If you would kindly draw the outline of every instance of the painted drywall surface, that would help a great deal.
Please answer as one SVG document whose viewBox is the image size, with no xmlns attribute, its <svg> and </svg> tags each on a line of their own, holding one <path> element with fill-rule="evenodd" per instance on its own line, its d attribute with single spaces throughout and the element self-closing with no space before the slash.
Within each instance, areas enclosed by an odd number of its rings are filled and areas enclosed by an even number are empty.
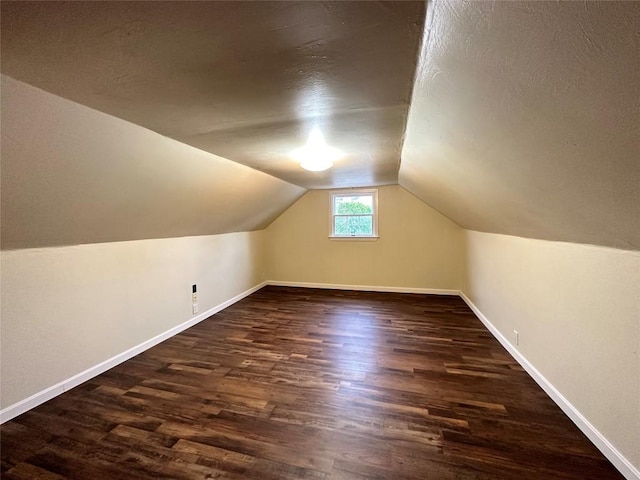
<svg viewBox="0 0 640 480">
<path fill-rule="evenodd" d="M 519 331 L 519 350 L 595 428 L 599 430 L 636 468 L 640 467 L 640 253 L 593 246 L 544 241 L 470 231 L 466 231 L 468 259 L 465 293 L 488 319 L 514 345 L 513 330 Z"/>
<path fill-rule="evenodd" d="M 442 289 L 460 289 L 463 272 L 463 236 L 459 227 L 397 185 L 378 188 L 379 220 L 379 239 L 375 241 L 329 240 L 330 190 L 319 190 L 309 191 L 266 229 L 266 275 L 269 280 L 374 286 L 408 287 Z"/>
<path fill-rule="evenodd" d="M 262 282 L 263 231 L 243 233 L 122 242 L 53 248 L 1 251 L 1 345 L 2 409 L 9 406 L 125 351 L 194 317 L 191 308 L 191 285 L 197 283 L 199 311 L 204 312 Z"/>
<path fill-rule="evenodd" d="M 308 1 L 266 2 L 198 2 L 5 2 L 2 9 L 2 72 L 45 90 L 137 124 L 193 146 L 264 171 L 307 188 L 397 183 L 398 164 L 425 10 L 425 1 L 381 2 Z M 332 172 L 310 174 L 291 161 L 289 153 L 304 143 L 313 125 L 322 129 L 329 142 L 347 153 Z"/>
<path fill-rule="evenodd" d="M 466 229 L 535 238 L 600 245 L 632 250 L 640 250 L 640 38 L 640 2 L 564 2 L 494 1 L 466 2 L 442 0 L 428 3 L 424 38 L 407 125 L 398 183 Z"/>
<path fill-rule="evenodd" d="M 3 76 L 2 81 L 2 154 L 1 187 L 2 249 L 13 249 L 199 235 L 206 235 L 262 229 L 298 198 L 305 190 L 274 177 L 172 140 L 138 126 L 88 108 Z"/>
</svg>

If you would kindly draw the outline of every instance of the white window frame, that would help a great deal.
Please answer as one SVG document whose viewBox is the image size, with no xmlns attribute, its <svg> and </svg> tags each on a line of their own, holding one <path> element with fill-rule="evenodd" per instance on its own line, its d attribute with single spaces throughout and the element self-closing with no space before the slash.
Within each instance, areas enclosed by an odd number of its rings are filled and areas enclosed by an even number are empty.
<svg viewBox="0 0 640 480">
<path fill-rule="evenodd" d="M 374 188 L 353 188 L 351 189 L 346 189 L 330 191 L 329 200 L 330 198 L 329 225 L 329 237 L 331 240 L 362 241 L 374 241 L 378 239 L 378 189 Z M 336 215 L 334 214 L 335 198 L 342 196 L 352 196 L 354 195 L 371 195 L 373 199 L 373 211 L 372 216 L 373 230 L 372 235 L 363 235 L 353 236 L 335 235 L 334 229 L 335 221 L 334 219 Z"/>
</svg>

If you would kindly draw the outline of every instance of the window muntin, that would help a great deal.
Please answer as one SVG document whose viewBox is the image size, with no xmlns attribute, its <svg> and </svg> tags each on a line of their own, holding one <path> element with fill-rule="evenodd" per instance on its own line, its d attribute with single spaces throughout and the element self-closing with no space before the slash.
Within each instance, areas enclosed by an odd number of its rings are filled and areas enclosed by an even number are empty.
<svg viewBox="0 0 640 480">
<path fill-rule="evenodd" d="M 337 238 L 373 238 L 377 237 L 377 190 L 368 190 L 352 189 L 354 190 L 331 192 L 331 229 L 330 236 Z"/>
</svg>

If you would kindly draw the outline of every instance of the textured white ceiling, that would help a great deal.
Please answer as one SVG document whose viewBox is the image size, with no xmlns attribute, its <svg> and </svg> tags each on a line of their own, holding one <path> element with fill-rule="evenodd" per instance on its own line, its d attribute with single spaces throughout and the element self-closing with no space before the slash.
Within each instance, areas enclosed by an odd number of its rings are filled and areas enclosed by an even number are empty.
<svg viewBox="0 0 640 480">
<path fill-rule="evenodd" d="M 408 121 L 400 171 L 400 185 L 465 228 L 519 236 L 608 246 L 626 249 L 640 249 L 640 2 L 476 2 L 440 1 L 429 3 L 425 33 Z"/>
<path fill-rule="evenodd" d="M 309 188 L 321 188 L 398 183 L 466 229 L 640 250 L 640 2 L 436 1 L 426 4 L 427 18 L 421 52 L 417 52 L 426 12 L 424 2 L 2 2 L 2 71 L 7 75 L 200 148 Z M 303 143 L 314 124 L 321 127 L 330 143 L 349 153 L 334 169 L 319 174 L 302 171 L 286 154 Z M 218 199 L 201 208 L 185 199 L 192 180 L 180 175 L 180 204 L 196 209 L 163 224 L 159 216 L 136 236 L 170 236 L 180 231 L 205 232 L 204 217 L 215 218 Z M 276 215 L 300 193 L 290 185 L 254 177 L 261 186 L 257 201 L 269 214 L 248 222 L 253 229 Z M 155 199 L 164 206 L 163 189 L 140 172 L 154 164 L 146 157 L 132 167 L 144 193 L 144 211 L 152 212 Z M 248 205 L 240 197 L 227 206 L 235 212 L 216 232 L 244 228 Z M 44 192 L 37 195 L 40 207 L 65 195 L 68 181 L 56 186 L 39 176 Z M 8 165 L 3 145 L 3 203 L 7 191 L 14 192 L 16 201 L 31 202 L 35 190 L 6 188 Z M 206 171 L 206 178 L 221 175 L 239 189 L 244 175 L 222 167 Z M 95 169 L 113 181 L 126 173 L 95 164 Z M 73 173 L 80 176 L 82 161 L 78 156 Z M 71 218 L 82 231 L 82 215 Z M 148 151 L 161 151 L 155 142 Z M 60 157 L 60 168 L 70 164 Z M 6 118 L 3 110 L 3 142 Z"/>
<path fill-rule="evenodd" d="M 2 126 L 1 133 L 2 155 L 1 216 L 2 249 L 12 249 L 214 234 L 263 229 L 304 193 L 304 189 L 245 166 L 186 145 L 120 119 L 91 109 L 2 75 Z"/>
<path fill-rule="evenodd" d="M 252 167 L 307 188 L 320 188 L 397 183 L 401 146 L 424 18 L 424 2 L 210 2 L 112 2 L 2 2 L 2 72 L 6 75 L 147 128 L 187 144 Z M 304 144 L 313 126 L 321 128 L 328 142 L 347 154 L 327 173 L 308 173 L 289 157 L 291 151 Z"/>
</svg>

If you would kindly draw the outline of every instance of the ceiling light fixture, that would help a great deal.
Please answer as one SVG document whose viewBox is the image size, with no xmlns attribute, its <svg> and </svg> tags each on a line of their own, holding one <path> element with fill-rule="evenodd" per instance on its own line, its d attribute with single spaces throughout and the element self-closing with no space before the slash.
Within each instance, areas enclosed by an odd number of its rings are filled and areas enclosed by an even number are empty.
<svg viewBox="0 0 640 480">
<path fill-rule="evenodd" d="M 333 162 L 337 160 L 343 156 L 343 152 L 327 145 L 322 134 L 319 129 L 314 128 L 311 132 L 307 143 L 302 147 L 296 149 L 291 153 L 291 157 L 300 163 L 301 168 L 311 171 L 323 171 L 328 169 L 333 166 Z"/>
</svg>

